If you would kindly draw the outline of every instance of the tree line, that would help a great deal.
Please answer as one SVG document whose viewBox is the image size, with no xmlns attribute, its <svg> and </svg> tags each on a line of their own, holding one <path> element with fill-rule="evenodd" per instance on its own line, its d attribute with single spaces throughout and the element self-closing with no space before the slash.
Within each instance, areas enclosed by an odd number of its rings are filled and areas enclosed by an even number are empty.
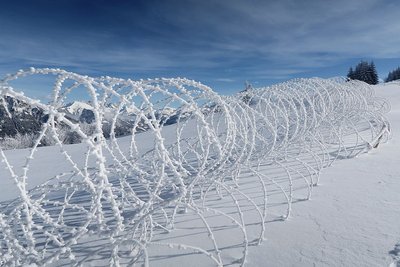
<svg viewBox="0 0 400 267">
<path fill-rule="evenodd" d="M 375 65 L 373 62 L 362 61 L 353 69 L 351 66 L 348 72 L 347 77 L 351 80 L 358 80 L 363 81 L 369 84 L 378 84 L 379 81 L 378 76 Z"/>
<path fill-rule="evenodd" d="M 389 72 L 388 76 L 385 80 L 385 82 L 388 82 L 396 80 L 400 80 L 400 67 L 398 67 L 398 68 L 390 72 Z"/>
<path fill-rule="evenodd" d="M 347 77 L 349 80 L 358 80 L 363 81 L 369 84 L 378 84 L 379 80 L 377 72 L 376 67 L 373 61 L 369 62 L 365 61 L 361 61 L 361 62 L 357 64 L 355 68 L 351 67 L 350 68 L 348 72 Z M 383 81 L 388 82 L 396 80 L 400 80 L 400 67 L 398 67 L 398 68 L 390 72 L 389 72 L 388 76 Z"/>
</svg>

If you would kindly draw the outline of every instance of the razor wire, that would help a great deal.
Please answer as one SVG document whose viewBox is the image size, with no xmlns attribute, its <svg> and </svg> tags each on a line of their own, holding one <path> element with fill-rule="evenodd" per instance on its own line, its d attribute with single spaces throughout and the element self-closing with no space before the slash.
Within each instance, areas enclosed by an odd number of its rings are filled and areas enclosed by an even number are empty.
<svg viewBox="0 0 400 267">
<path fill-rule="evenodd" d="M 68 262 L 73 265 L 84 264 L 88 258 L 79 256 L 79 246 L 83 239 L 101 237 L 107 244 L 110 265 L 150 265 L 149 248 L 157 246 L 188 250 L 209 258 L 210 262 L 221 267 L 227 263 L 207 214 L 212 213 L 231 221 L 242 235 L 242 254 L 236 263 L 245 265 L 248 248 L 254 242 L 258 244 L 263 240 L 268 216 L 268 198 L 271 187 L 284 197 L 287 207 L 282 219 L 289 218 L 295 193 L 293 175 L 300 176 L 307 191 L 306 199 L 310 199 L 313 188 L 318 185 L 320 171 L 339 158 L 350 158 L 374 148 L 389 137 L 390 125 L 383 115 L 391 109 L 385 100 L 375 97 L 372 87 L 362 82 L 339 79 L 297 79 L 267 87 L 247 90 L 233 96 L 221 96 L 203 84 L 185 78 L 136 80 L 106 77 L 94 78 L 58 69 L 30 69 L 6 76 L 0 83 L 0 99 L 9 96 L 44 111 L 48 116 L 21 170 L 16 170 L 10 163 L 6 151 L 0 148 L 1 165 L 8 170 L 8 176 L 0 179 L 12 179 L 19 192 L 18 198 L 3 204 L 0 213 L 0 260 L 7 266 L 34 264 L 39 266 Z M 47 182 L 29 190 L 30 168 L 44 136 L 51 136 L 71 170 L 47 178 Z M 186 212 L 192 212 L 203 224 L 212 249 L 178 243 L 153 241 L 160 231 L 173 231 L 176 220 Z M 26 96 L 9 85 L 15 80 L 38 75 L 54 76 L 52 99 L 47 105 Z M 79 123 L 67 117 L 62 108 L 67 102 L 68 96 L 77 91 L 85 94 L 94 116 L 93 131 L 85 131 Z M 59 130 L 61 124 L 80 137 L 85 152 L 79 160 L 70 155 L 66 145 L 62 143 Z M 243 201 L 258 213 L 259 235 L 252 241 L 248 235 Z M 259 192 L 263 195 L 261 203 L 243 190 L 241 182 L 244 172 L 249 172 L 256 180 Z M 121 143 L 117 129 L 129 109 L 130 115 L 129 133 Z M 230 200 L 235 212 L 227 212 L 210 204 L 216 196 Z M 284 170 L 284 181 L 264 173 L 263 167 L 273 166 Z M 292 163 L 302 166 L 295 168 Z"/>
</svg>

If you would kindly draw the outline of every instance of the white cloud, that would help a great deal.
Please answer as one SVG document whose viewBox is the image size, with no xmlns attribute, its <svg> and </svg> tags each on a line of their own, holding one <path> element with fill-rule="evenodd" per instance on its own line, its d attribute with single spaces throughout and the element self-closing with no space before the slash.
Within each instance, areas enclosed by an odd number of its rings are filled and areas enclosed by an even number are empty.
<svg viewBox="0 0 400 267">
<path fill-rule="evenodd" d="M 175 2 L 160 4 L 146 13 L 150 18 L 141 18 L 133 20 L 129 9 L 118 11 L 119 18 L 126 23 L 120 26 L 125 28 L 109 32 L 96 29 L 92 32 L 77 32 L 67 31 L 62 38 L 56 38 L 33 34 L 5 34 L 0 40 L 0 56 L 3 60 L 3 66 L 20 62 L 33 65 L 67 66 L 87 71 L 111 71 L 119 72 L 189 70 L 196 72 L 212 69 L 224 73 L 229 69 L 242 70 L 243 75 L 251 74 L 258 77 L 288 77 L 305 71 L 332 65 L 350 58 L 383 58 L 400 57 L 400 9 L 397 1 L 361 0 L 350 1 L 346 0 L 326 1 L 309 0 L 299 1 L 290 0 L 274 1 L 197 1 L 193 0 L 177 4 Z M 232 77 L 220 75 L 227 82 Z M 130 28 L 141 28 L 135 31 Z M 51 32 L 53 29 L 43 29 Z"/>
</svg>

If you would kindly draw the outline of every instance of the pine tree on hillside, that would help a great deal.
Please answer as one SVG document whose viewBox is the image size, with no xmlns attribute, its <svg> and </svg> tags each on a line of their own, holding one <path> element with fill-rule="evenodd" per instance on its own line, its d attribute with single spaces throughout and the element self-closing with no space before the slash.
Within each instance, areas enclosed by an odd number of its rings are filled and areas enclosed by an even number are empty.
<svg viewBox="0 0 400 267">
<path fill-rule="evenodd" d="M 375 65 L 373 62 L 369 63 L 366 61 L 362 61 L 355 67 L 354 71 L 352 67 L 349 70 L 347 77 L 352 80 L 358 80 L 363 81 L 369 84 L 375 84 L 379 83 L 378 76 Z"/>
<path fill-rule="evenodd" d="M 351 66 L 348 72 L 347 77 L 350 79 L 354 79 L 354 71 L 352 67 Z"/>
<path fill-rule="evenodd" d="M 370 80 L 369 84 L 371 84 L 375 85 L 379 83 L 378 75 L 377 72 L 376 67 L 373 61 L 370 62 L 372 63 L 370 63 L 368 71 L 369 75 L 368 75 Z"/>
<path fill-rule="evenodd" d="M 394 72 L 393 75 L 394 80 L 399 80 L 400 78 L 400 67 L 398 68 L 394 71 L 392 72 Z"/>
<path fill-rule="evenodd" d="M 363 81 L 367 83 L 369 83 L 368 70 L 368 63 L 365 61 L 361 61 L 356 67 L 356 77 L 355 79 Z"/>
<path fill-rule="evenodd" d="M 388 76 L 385 80 L 385 82 L 388 82 L 396 80 L 400 80 L 400 67 L 398 67 L 398 68 L 390 72 L 389 72 Z"/>
</svg>

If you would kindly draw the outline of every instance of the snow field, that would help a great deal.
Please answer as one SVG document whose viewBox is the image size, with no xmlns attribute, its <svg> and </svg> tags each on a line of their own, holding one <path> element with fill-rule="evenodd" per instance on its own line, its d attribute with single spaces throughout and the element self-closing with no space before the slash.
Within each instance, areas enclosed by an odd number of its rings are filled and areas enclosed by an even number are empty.
<svg viewBox="0 0 400 267">
<path fill-rule="evenodd" d="M 269 221 L 285 220 L 291 216 L 293 203 L 310 199 L 315 186 L 319 184 L 320 171 L 338 159 L 351 158 L 377 147 L 389 137 L 390 125 L 383 115 L 389 111 L 389 105 L 382 99 L 375 96 L 372 87 L 362 82 L 318 79 L 299 79 L 273 86 L 246 91 L 239 95 L 228 97 L 218 95 L 205 85 L 186 79 L 157 79 L 136 81 L 107 77 L 93 78 L 57 69 L 32 69 L 7 76 L 0 85 L 0 96 L 9 95 L 47 112 L 49 117 L 34 147 L 20 152 L 0 150 L 2 180 L 12 181 L 9 197 L 1 203 L 0 218 L 1 258 L 6 265 L 36 264 L 41 265 L 99 264 L 119 266 L 129 264 L 162 265 L 180 255 L 179 262 L 192 262 L 194 256 L 200 265 L 245 265 L 250 246 L 260 244 L 266 235 L 266 226 Z M 73 90 L 84 90 L 90 99 L 90 104 L 95 116 L 96 131 L 89 136 L 73 121 L 67 119 L 59 110 Z M 16 91 L 10 85 L 11 81 L 29 75 L 54 75 L 55 79 L 51 104 L 43 104 Z M 41 138 L 48 132 L 58 139 L 56 128 L 62 123 L 68 126 L 85 140 L 83 144 L 67 146 L 59 142 L 57 148 L 38 148 Z M 128 108 L 137 114 L 131 137 L 115 138 L 114 126 L 122 110 Z M 116 108 L 109 140 L 104 139 L 102 121 L 111 104 Z M 161 117 L 157 115 L 172 107 L 181 110 L 178 117 Z M 40 156 L 63 159 L 54 163 L 41 161 Z M 55 168 L 39 172 L 36 166 L 54 164 Z M 170 119 L 177 123 L 165 125 Z M 182 238 L 182 233 L 193 238 Z M 229 229 L 229 237 L 224 229 Z"/>
</svg>

